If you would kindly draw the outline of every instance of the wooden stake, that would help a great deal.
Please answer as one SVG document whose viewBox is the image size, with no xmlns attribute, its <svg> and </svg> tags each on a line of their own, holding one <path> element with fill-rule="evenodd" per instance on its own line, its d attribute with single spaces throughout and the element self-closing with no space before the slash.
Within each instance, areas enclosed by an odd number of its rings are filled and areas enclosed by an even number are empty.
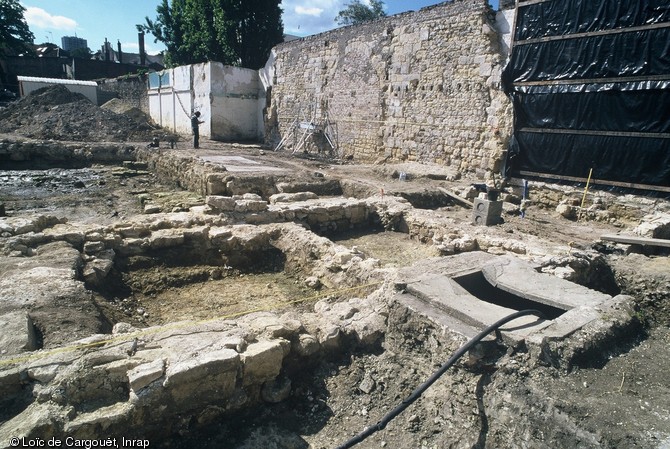
<svg viewBox="0 0 670 449">
<path fill-rule="evenodd" d="M 582 211 L 584 206 L 587 193 L 592 174 L 593 169 L 591 168 L 589 172 L 582 200 L 579 213 L 578 220 L 578 222 L 581 218 Z"/>
</svg>

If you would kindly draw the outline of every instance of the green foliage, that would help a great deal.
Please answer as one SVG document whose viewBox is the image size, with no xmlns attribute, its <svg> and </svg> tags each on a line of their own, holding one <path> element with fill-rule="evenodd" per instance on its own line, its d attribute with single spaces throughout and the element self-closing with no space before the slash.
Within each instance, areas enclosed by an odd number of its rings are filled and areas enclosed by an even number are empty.
<svg viewBox="0 0 670 449">
<path fill-rule="evenodd" d="M 24 16 L 25 8 L 16 0 L 0 0 L 0 55 L 16 54 L 24 52 L 31 52 L 31 45 L 34 39 L 34 35 L 30 30 L 25 20 Z"/>
<path fill-rule="evenodd" d="M 172 0 L 171 6 L 167 0 L 163 0 L 162 4 L 157 7 L 157 18 L 153 21 L 147 17 L 145 24 L 137 25 L 138 30 L 152 34 L 156 41 L 162 41 L 167 49 L 165 56 L 166 63 L 169 67 L 209 61 L 217 61 L 225 64 L 257 69 L 264 65 L 272 47 L 283 40 L 283 25 L 281 19 L 280 0 Z"/>
<path fill-rule="evenodd" d="M 282 9 L 278 6 L 282 0 L 239 0 L 242 7 L 236 19 L 240 25 L 239 32 L 240 44 L 237 48 L 237 53 L 243 62 L 243 66 L 257 69 L 263 67 L 269 56 L 271 48 L 283 41 Z"/>
<path fill-rule="evenodd" d="M 335 20 L 340 25 L 356 25 L 387 16 L 383 9 L 384 3 L 380 0 L 370 0 L 370 6 L 365 5 L 359 0 L 353 0 L 351 3 L 347 4 L 345 9 L 339 12 Z"/>
<path fill-rule="evenodd" d="M 161 4 L 157 6 L 157 17 L 154 22 L 146 16 L 146 23 L 137 25 L 138 31 L 153 34 L 156 42 L 160 41 L 164 43 L 167 49 L 165 56 L 165 61 L 166 65 L 171 66 L 179 65 L 180 61 L 188 55 L 179 52 L 184 48 L 182 27 L 180 25 L 180 21 L 183 11 L 184 0 L 173 0 L 173 5 L 171 9 L 167 0 L 163 0 Z"/>
</svg>

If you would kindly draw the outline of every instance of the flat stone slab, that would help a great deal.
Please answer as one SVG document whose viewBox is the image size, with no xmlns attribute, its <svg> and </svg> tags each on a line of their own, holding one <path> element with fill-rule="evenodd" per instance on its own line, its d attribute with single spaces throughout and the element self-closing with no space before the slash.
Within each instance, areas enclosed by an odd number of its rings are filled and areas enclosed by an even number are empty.
<svg viewBox="0 0 670 449">
<path fill-rule="evenodd" d="M 619 243 L 636 245 L 647 246 L 651 246 L 670 247 L 670 239 L 664 239 L 652 238 L 628 235 L 613 234 L 601 235 L 601 240 L 614 242 Z"/>
<path fill-rule="evenodd" d="M 502 318 L 515 312 L 515 310 L 480 300 L 468 292 L 451 278 L 441 275 L 426 276 L 426 277 L 407 284 L 406 292 L 439 308 L 468 325 L 481 329 L 490 325 Z M 529 324 L 537 321 L 536 317 L 522 317 L 515 324 Z"/>
<path fill-rule="evenodd" d="M 577 307 L 588 306 L 593 307 L 611 298 L 610 296 L 557 277 L 538 272 L 529 265 L 518 259 L 506 256 L 502 256 L 483 265 L 481 271 L 485 278 L 492 286 L 524 298 L 564 310 L 569 310 Z"/>
<path fill-rule="evenodd" d="M 275 172 L 286 171 L 286 169 L 274 166 L 266 165 L 256 161 L 240 156 L 212 155 L 214 156 L 200 156 L 199 159 L 205 162 L 216 164 L 220 164 L 224 166 L 228 172 L 242 172 L 246 173 L 251 172 Z"/>
<path fill-rule="evenodd" d="M 419 299 L 413 295 L 408 293 L 396 293 L 394 299 L 417 314 L 423 315 L 444 328 L 450 330 L 452 334 L 458 335 L 464 340 L 470 339 L 476 336 L 482 330 L 474 326 L 469 325 L 458 319 L 446 313 L 442 309 L 435 307 L 421 299 Z"/>
<path fill-rule="evenodd" d="M 424 302 L 444 312 L 464 324 L 466 328 L 473 328 L 480 331 L 501 319 L 518 311 L 481 300 L 471 294 L 457 283 L 454 279 L 441 275 L 428 275 L 407 284 L 406 292 Z M 513 329 L 521 328 L 526 329 L 537 325 L 541 325 L 546 321 L 530 315 L 513 320 Z"/>
<path fill-rule="evenodd" d="M 405 290 L 395 298 L 414 311 L 451 330 L 469 338 L 493 323 L 519 310 L 532 307 L 527 305 L 512 309 L 508 302 L 503 306 L 480 299 L 459 283 L 462 277 L 481 274 L 481 279 L 473 282 L 485 282 L 496 288 L 526 300 L 567 311 L 554 319 L 543 319 L 530 315 L 519 318 L 501 327 L 504 336 L 512 341 L 529 338 L 539 341 L 544 337 L 558 339 L 567 337 L 602 316 L 599 309 L 612 302 L 610 296 L 557 277 L 539 272 L 536 266 L 512 256 L 495 256 L 481 252 L 472 252 L 421 261 L 414 265 L 400 270 L 396 286 Z"/>
<path fill-rule="evenodd" d="M 489 253 L 478 251 L 471 251 L 448 257 L 435 257 L 421 260 L 411 266 L 400 269 L 398 275 L 399 280 L 408 283 L 426 274 L 440 274 L 453 278 L 481 270 L 482 266 L 498 257 Z"/>
</svg>

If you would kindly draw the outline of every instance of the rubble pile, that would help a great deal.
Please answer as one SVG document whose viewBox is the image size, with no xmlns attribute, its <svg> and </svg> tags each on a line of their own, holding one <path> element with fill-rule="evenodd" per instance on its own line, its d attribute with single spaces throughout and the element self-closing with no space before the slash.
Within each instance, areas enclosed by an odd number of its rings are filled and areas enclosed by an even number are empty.
<svg viewBox="0 0 670 449">
<path fill-rule="evenodd" d="M 150 141 L 157 128 L 151 125 L 148 116 L 140 119 L 136 111 L 132 115 L 115 113 L 111 109 L 98 107 L 81 94 L 71 92 L 63 85 L 54 85 L 37 90 L 0 111 L 0 133 L 13 133 L 26 137 L 37 139 L 47 139 L 71 141 L 111 141 L 115 142 L 136 141 Z"/>
</svg>

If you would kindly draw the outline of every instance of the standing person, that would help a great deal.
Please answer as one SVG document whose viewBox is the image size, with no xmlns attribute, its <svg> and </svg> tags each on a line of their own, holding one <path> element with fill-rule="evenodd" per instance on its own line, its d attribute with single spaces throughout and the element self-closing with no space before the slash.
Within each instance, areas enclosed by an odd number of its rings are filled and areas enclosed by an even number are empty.
<svg viewBox="0 0 670 449">
<path fill-rule="evenodd" d="M 201 115 L 199 111 L 196 111 L 191 117 L 191 124 L 194 137 L 193 144 L 194 144 L 194 148 L 199 148 L 199 124 L 203 123 L 205 122 L 200 120 L 200 115 Z"/>
</svg>

